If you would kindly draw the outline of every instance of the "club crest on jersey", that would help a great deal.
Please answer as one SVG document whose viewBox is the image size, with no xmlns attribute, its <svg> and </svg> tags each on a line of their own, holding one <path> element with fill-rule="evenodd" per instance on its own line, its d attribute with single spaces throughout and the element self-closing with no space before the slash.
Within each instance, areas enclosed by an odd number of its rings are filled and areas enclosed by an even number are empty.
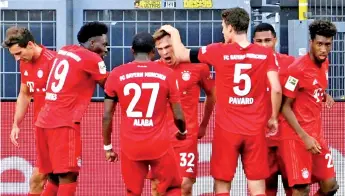
<svg viewBox="0 0 345 196">
<path fill-rule="evenodd" d="M 291 76 L 289 76 L 287 81 L 285 85 L 285 88 L 291 91 L 294 91 L 298 83 L 298 79 Z"/>
<path fill-rule="evenodd" d="M 26 70 L 24 73 L 24 76 L 28 76 L 28 72 Z"/>
<path fill-rule="evenodd" d="M 102 61 L 98 63 L 99 70 L 101 74 L 106 74 L 106 66 L 104 62 L 105 61 Z"/>
<path fill-rule="evenodd" d="M 190 80 L 191 74 L 189 71 L 183 71 L 182 73 L 181 71 L 182 77 L 182 78 L 185 82 L 186 81 Z"/>
<path fill-rule="evenodd" d="M 303 168 L 302 171 L 302 176 L 305 180 L 306 179 L 309 177 L 309 172 L 307 168 Z"/>
<path fill-rule="evenodd" d="M 43 76 L 43 71 L 42 70 L 38 70 L 37 75 L 38 78 L 42 78 Z"/>
</svg>

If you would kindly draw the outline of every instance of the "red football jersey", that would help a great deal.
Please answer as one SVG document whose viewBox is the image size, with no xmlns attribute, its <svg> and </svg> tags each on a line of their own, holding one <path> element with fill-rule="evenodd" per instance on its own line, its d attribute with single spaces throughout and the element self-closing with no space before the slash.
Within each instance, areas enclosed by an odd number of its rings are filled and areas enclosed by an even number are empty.
<svg viewBox="0 0 345 196">
<path fill-rule="evenodd" d="M 168 125 L 171 129 L 171 134 L 174 147 L 175 146 L 184 145 L 190 142 L 194 142 L 197 140 L 199 124 L 198 117 L 198 107 L 200 92 L 200 88 L 209 93 L 211 93 L 212 89 L 214 86 L 214 81 L 212 79 L 208 65 L 202 63 L 194 64 L 186 63 L 182 63 L 172 68 L 178 81 L 181 103 L 183 111 L 185 116 L 186 124 L 188 132 L 187 139 L 183 142 L 179 141 L 175 136 L 178 130 L 174 123 L 173 112 L 168 108 L 168 118 L 169 120 Z"/>
<path fill-rule="evenodd" d="M 53 63 L 51 71 L 48 78 L 46 96 L 45 98 L 46 102 L 38 116 L 38 119 L 36 125 L 43 128 L 53 128 L 67 126 L 73 126 L 74 123 L 80 122 L 93 94 L 95 88 L 98 81 L 105 79 L 107 76 L 106 67 L 103 61 L 99 55 L 80 46 L 74 45 L 70 45 L 62 48 L 58 53 Z"/>
<path fill-rule="evenodd" d="M 34 123 L 36 120 L 39 112 L 44 105 L 44 101 L 46 89 L 46 85 L 49 73 L 52 65 L 52 61 L 56 55 L 56 52 L 48 49 L 41 45 L 40 46 L 42 49 L 40 56 L 35 61 L 29 62 L 20 61 L 21 83 L 25 84 L 28 88 L 33 97 L 34 101 Z"/>
<path fill-rule="evenodd" d="M 278 66 L 272 50 L 255 44 L 251 44 L 247 47 L 243 48 L 236 43 L 229 44 L 215 43 L 201 48 L 198 57 L 200 61 L 214 66 L 216 71 L 216 79 L 215 79 L 217 95 L 216 102 L 216 124 L 224 130 L 245 135 L 255 135 L 266 130 L 268 112 L 267 91 L 267 72 L 271 70 L 278 71 Z"/>
<path fill-rule="evenodd" d="M 294 62 L 295 58 L 295 57 L 279 53 L 276 53 L 277 60 L 279 65 L 279 71 L 280 83 L 286 82 L 283 80 L 285 80 L 288 68 L 288 66 L 292 64 Z M 279 129 L 275 135 L 268 135 L 267 138 L 268 136 L 267 140 L 268 146 L 275 146 L 278 144 L 279 136 L 280 136 Z M 268 92 L 268 97 L 269 105 L 271 105 L 271 94 L 269 90 Z M 280 114 L 278 119 L 279 123 L 284 117 Z M 268 108 L 270 112 L 269 113 L 270 115 L 272 111 L 271 109 L 273 108 L 269 107 Z M 270 116 L 271 115 L 267 116 L 270 117 Z"/>
<path fill-rule="evenodd" d="M 165 154 L 171 146 L 170 135 L 167 124 L 167 103 L 179 103 L 180 101 L 177 81 L 172 70 L 155 62 L 132 62 L 117 67 L 112 71 L 105 85 L 105 93 L 109 96 L 118 98 L 120 105 L 122 114 L 121 121 L 120 134 L 121 150 L 126 156 L 132 160 L 151 160 L 159 158 Z"/>
<path fill-rule="evenodd" d="M 295 98 L 292 109 L 301 127 L 310 135 L 317 138 L 322 136 L 321 118 L 322 102 L 326 93 L 325 90 L 328 85 L 328 67 L 329 65 L 328 58 L 319 68 L 310 58 L 309 54 L 299 58 L 292 64 L 288 68 L 288 74 L 284 83 L 283 92 L 284 95 L 291 98 Z M 291 128 L 284 118 L 281 123 L 281 139 L 294 139 L 299 138 L 295 131 Z"/>
</svg>

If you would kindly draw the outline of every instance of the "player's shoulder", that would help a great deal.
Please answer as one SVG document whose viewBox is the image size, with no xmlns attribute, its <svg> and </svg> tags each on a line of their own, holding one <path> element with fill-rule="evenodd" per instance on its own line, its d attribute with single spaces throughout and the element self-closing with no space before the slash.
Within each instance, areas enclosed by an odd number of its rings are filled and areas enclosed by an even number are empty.
<svg viewBox="0 0 345 196">
<path fill-rule="evenodd" d="M 218 42 L 220 43 L 212 43 L 205 46 L 202 46 L 201 48 L 201 52 L 204 54 L 205 53 L 209 50 L 217 50 L 226 46 L 224 43 Z"/>
<path fill-rule="evenodd" d="M 55 58 L 57 54 L 57 52 L 46 48 L 47 47 L 41 46 L 43 48 L 42 55 L 45 59 L 49 61 Z"/>
<path fill-rule="evenodd" d="M 276 55 L 279 62 L 280 63 L 288 64 L 288 65 L 292 64 L 295 60 L 296 58 L 293 56 L 291 56 L 289 55 L 276 52 Z"/>
<path fill-rule="evenodd" d="M 69 55 L 68 56 L 73 58 L 79 61 L 81 60 L 88 61 L 92 60 L 98 62 L 103 61 L 101 57 L 97 54 L 85 48 L 78 45 L 69 45 L 62 47 L 58 52 L 59 54 L 64 53 L 69 53 Z"/>
<path fill-rule="evenodd" d="M 294 73 L 301 73 L 301 75 L 307 66 L 308 68 L 308 60 L 306 55 L 293 59 L 295 60 L 289 65 L 288 69 L 291 74 L 291 72 Z"/>
<path fill-rule="evenodd" d="M 250 49 L 249 51 L 256 54 L 256 53 L 260 54 L 269 55 L 275 55 L 275 53 L 273 49 L 271 48 L 266 47 L 256 44 L 252 44 L 250 45 Z"/>
</svg>

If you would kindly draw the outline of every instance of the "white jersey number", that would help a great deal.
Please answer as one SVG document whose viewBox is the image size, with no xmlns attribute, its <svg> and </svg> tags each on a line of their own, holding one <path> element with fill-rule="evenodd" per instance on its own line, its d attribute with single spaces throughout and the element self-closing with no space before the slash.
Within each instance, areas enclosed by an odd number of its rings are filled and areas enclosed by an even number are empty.
<svg viewBox="0 0 345 196">
<path fill-rule="evenodd" d="M 55 93 L 56 93 L 60 92 L 64 85 L 69 69 L 69 64 L 67 60 L 62 60 L 60 61 L 57 58 L 54 61 L 53 65 L 48 78 L 48 80 L 49 82 L 52 76 L 53 76 L 55 80 L 58 80 L 51 83 L 51 90 Z M 49 83 L 48 81 L 47 86 Z M 59 61 L 59 63 L 57 63 L 58 61 Z"/>
<path fill-rule="evenodd" d="M 128 83 L 124 88 L 124 95 L 127 96 L 130 94 L 130 90 L 133 89 L 134 91 L 134 95 L 126 111 L 127 115 L 127 117 L 138 118 L 144 117 L 141 111 L 134 111 L 134 109 L 140 98 L 143 89 L 152 89 L 152 91 L 148 106 L 147 112 L 145 116 L 145 117 L 150 118 L 152 117 L 156 101 L 158 95 L 159 87 L 160 87 L 159 83 L 142 83 L 141 88 L 138 84 L 134 83 Z"/>
<path fill-rule="evenodd" d="M 180 158 L 181 156 L 180 162 L 180 166 L 182 167 L 186 166 L 190 167 L 194 167 L 194 162 L 193 164 L 195 157 L 194 153 L 180 153 Z"/>
<path fill-rule="evenodd" d="M 334 167 L 331 154 L 329 153 L 328 152 L 325 156 L 325 159 L 328 160 L 327 167 L 327 168 L 331 168 Z"/>
<path fill-rule="evenodd" d="M 252 68 L 252 65 L 250 64 L 246 64 L 239 63 L 235 64 L 234 78 L 233 82 L 236 84 L 238 84 L 242 81 L 240 80 L 244 80 L 245 86 L 244 84 L 244 89 L 240 89 L 239 86 L 237 86 L 233 87 L 234 93 L 239 96 L 244 96 L 248 94 L 250 92 L 251 88 L 251 80 L 248 74 L 241 74 L 242 69 L 243 70 L 247 70 Z"/>
</svg>

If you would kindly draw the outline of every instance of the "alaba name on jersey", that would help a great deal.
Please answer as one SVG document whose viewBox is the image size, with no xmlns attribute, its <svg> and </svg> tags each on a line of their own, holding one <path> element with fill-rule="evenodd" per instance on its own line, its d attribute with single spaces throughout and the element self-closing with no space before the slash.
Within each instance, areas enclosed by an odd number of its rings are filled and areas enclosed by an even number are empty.
<svg viewBox="0 0 345 196">
<path fill-rule="evenodd" d="M 56 52 L 48 49 L 40 45 L 42 49 L 40 56 L 35 60 L 28 62 L 20 61 L 21 83 L 25 84 L 28 88 L 34 99 L 34 121 L 35 121 L 39 112 L 41 108 L 44 104 L 44 100 L 46 91 L 46 85 L 48 77 L 51 67 L 52 61 L 56 55 Z"/>
<path fill-rule="evenodd" d="M 170 141 L 170 135 L 167 128 L 167 103 L 180 103 L 179 93 L 177 85 L 177 81 L 172 70 L 155 62 L 131 62 L 114 68 L 106 82 L 105 89 L 106 94 L 111 97 L 117 97 L 121 108 L 122 115 L 120 129 L 120 135 L 121 149 L 131 160 L 149 160 L 158 158 L 166 153 L 171 144 Z"/>
<path fill-rule="evenodd" d="M 216 43 L 200 48 L 198 55 L 199 61 L 208 64 L 213 65 L 216 71 L 216 80 L 215 78 L 217 96 L 216 105 L 216 123 L 221 129 L 246 135 L 255 135 L 262 132 L 267 123 L 268 106 L 267 97 L 267 71 L 278 71 L 278 66 L 272 50 L 255 44 L 251 44 L 247 47 L 243 48 L 236 43 L 228 44 Z"/>
<path fill-rule="evenodd" d="M 314 137 L 322 137 L 321 117 L 322 103 L 326 94 L 325 91 L 328 85 L 328 68 L 329 64 L 328 59 L 319 66 L 312 61 L 308 52 L 308 54 L 299 58 L 292 64 L 288 68 L 288 73 L 285 80 L 285 83 L 282 84 L 283 88 L 283 94 L 288 97 L 296 99 L 293 103 L 292 109 L 298 121 L 303 129 L 309 134 Z M 293 129 L 289 125 L 285 119 L 281 122 L 281 137 L 284 139 L 299 138 Z"/>
<path fill-rule="evenodd" d="M 172 67 L 172 68 L 178 81 L 179 90 L 180 94 L 181 104 L 185 117 L 186 123 L 186 127 L 188 131 L 188 135 L 187 140 L 191 139 L 193 141 L 197 139 L 198 130 L 199 126 L 198 117 L 198 106 L 200 93 L 200 89 L 202 89 L 208 93 L 212 93 L 212 89 L 214 86 L 214 81 L 210 72 L 208 65 L 201 63 L 181 63 Z M 168 125 L 171 129 L 172 139 L 178 143 L 176 144 L 183 144 L 183 142 L 177 140 L 175 136 L 178 130 L 174 123 L 173 112 L 168 108 Z M 169 66 L 164 63 L 159 62 L 165 66 Z"/>
<path fill-rule="evenodd" d="M 80 122 L 83 115 L 90 101 L 98 80 L 99 81 L 105 79 L 107 75 L 106 67 L 103 61 L 99 55 L 90 51 L 83 47 L 75 45 L 70 45 L 62 48 L 58 52 L 58 54 L 54 60 L 48 79 L 45 99 L 46 103 L 39 114 L 36 125 L 43 128 L 53 128 L 67 126 L 72 126 L 76 123 Z"/>
</svg>

